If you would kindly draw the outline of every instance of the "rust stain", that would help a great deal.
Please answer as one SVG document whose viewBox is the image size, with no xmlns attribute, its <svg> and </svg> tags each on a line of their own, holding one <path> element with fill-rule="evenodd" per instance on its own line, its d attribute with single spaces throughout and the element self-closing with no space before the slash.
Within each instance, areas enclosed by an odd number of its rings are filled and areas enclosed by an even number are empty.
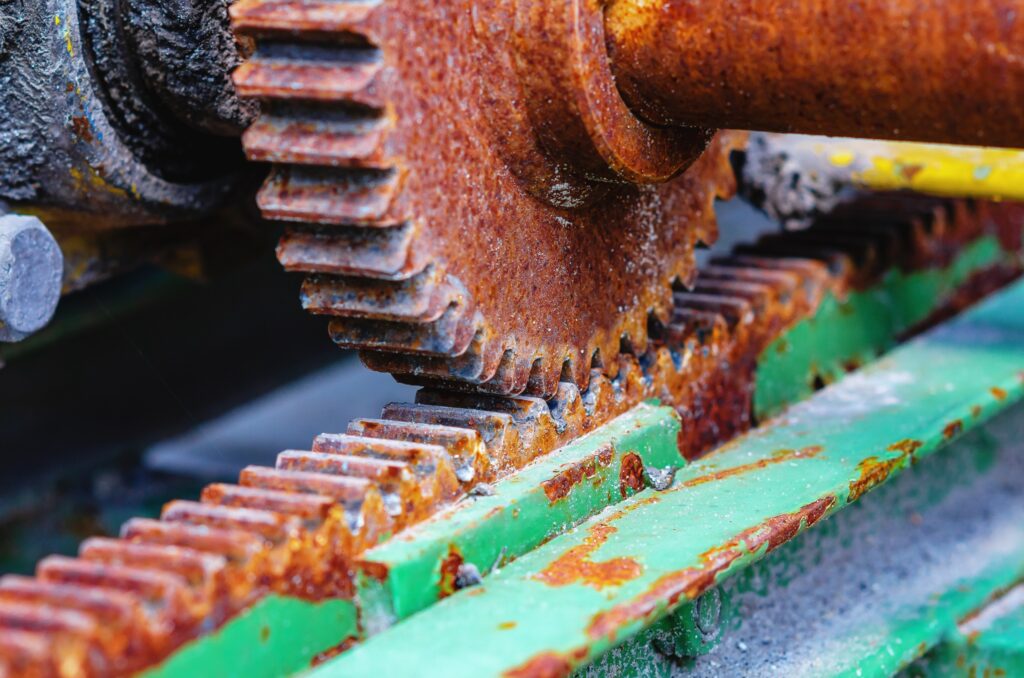
<svg viewBox="0 0 1024 678">
<path fill-rule="evenodd" d="M 501 630 L 509 630 L 515 628 L 518 624 L 514 621 L 506 621 L 498 624 L 498 628 Z"/>
<path fill-rule="evenodd" d="M 448 554 L 442 562 L 440 566 L 439 597 L 444 598 L 453 594 L 456 590 L 456 580 L 459 569 L 465 560 L 458 548 L 454 544 L 450 544 Z"/>
<path fill-rule="evenodd" d="M 644 473 L 644 467 L 641 459 L 636 453 L 628 453 L 622 459 L 620 471 L 620 481 L 619 486 L 622 499 L 640 491 L 645 488 Z"/>
<path fill-rule="evenodd" d="M 924 445 L 920 440 L 912 439 L 905 439 L 892 444 L 888 447 L 888 451 L 899 452 L 904 456 L 913 458 L 917 451 L 919 449 Z"/>
<path fill-rule="evenodd" d="M 545 569 L 532 577 L 554 587 L 566 586 L 578 582 L 599 590 L 607 586 L 617 586 L 641 576 L 643 570 L 642 566 L 630 557 L 619 557 L 599 562 L 591 560 L 593 553 L 605 543 L 610 535 L 616 533 L 618 528 L 603 522 L 590 527 L 590 533 L 582 543 L 570 549 L 548 565 Z"/>
<path fill-rule="evenodd" d="M 359 640 L 357 636 L 352 635 L 347 637 L 339 644 L 317 654 L 313 657 L 310 663 L 310 667 L 315 667 L 341 654 L 357 644 Z"/>
<path fill-rule="evenodd" d="M 564 658 L 555 653 L 546 652 L 532 658 L 518 667 L 508 670 L 502 674 L 507 678 L 561 678 L 570 674 L 573 666 Z"/>
<path fill-rule="evenodd" d="M 983 411 L 981 405 L 973 405 L 971 408 L 971 413 L 974 418 L 979 418 Z"/>
<path fill-rule="evenodd" d="M 571 492 L 573 488 L 587 479 L 596 477 L 599 468 L 607 467 L 611 462 L 614 456 L 614 449 L 610 444 L 606 444 L 589 456 L 559 470 L 555 476 L 543 482 L 542 487 L 551 505 L 567 497 Z"/>
<path fill-rule="evenodd" d="M 874 487 L 884 482 L 895 469 L 903 464 L 906 457 L 902 456 L 881 460 L 876 456 L 872 456 L 861 461 L 858 465 L 859 477 L 849 484 L 849 494 L 847 502 L 852 503 Z"/>
<path fill-rule="evenodd" d="M 90 143 L 95 139 L 88 119 L 84 116 L 72 116 L 72 129 L 74 134 L 80 139 L 88 143 Z"/>
<path fill-rule="evenodd" d="M 837 502 L 836 496 L 828 496 L 806 505 L 794 512 L 773 517 L 756 526 L 743 531 L 724 544 L 710 549 L 699 557 L 700 565 L 664 575 L 654 582 L 648 590 L 631 600 L 595 615 L 586 629 L 588 637 L 614 639 L 617 629 L 632 622 L 644 619 L 661 609 L 675 605 L 682 598 L 693 600 L 713 585 L 718 577 L 745 555 L 762 551 L 767 554 L 791 539 L 803 529 L 809 528 L 822 519 Z"/>
<path fill-rule="evenodd" d="M 798 449 L 781 449 L 774 452 L 771 456 L 746 464 L 733 467 L 687 480 L 669 491 L 676 491 L 684 488 L 696 486 L 725 479 L 731 477 L 741 475 L 777 464 L 799 459 L 815 457 L 825 449 L 819 444 Z"/>
<path fill-rule="evenodd" d="M 266 643 L 269 639 L 271 631 L 268 625 L 263 625 L 260 630 L 260 638 L 261 642 Z"/>
<path fill-rule="evenodd" d="M 950 439 L 960 434 L 963 430 L 963 423 L 961 419 L 957 419 L 950 422 L 943 428 L 943 435 L 946 440 Z"/>
<path fill-rule="evenodd" d="M 887 450 L 891 452 L 897 452 L 899 456 L 883 459 L 873 455 L 861 461 L 858 465 L 859 477 L 850 483 L 849 490 L 848 503 L 854 502 L 871 489 L 885 481 L 893 471 L 904 466 L 907 462 L 916 463 L 916 451 L 924 444 L 920 441 L 913 439 L 904 439 L 889 446 Z M 950 424 L 960 424 L 959 420 Z"/>
<path fill-rule="evenodd" d="M 372 561 L 359 561 L 358 566 L 361 571 L 367 576 L 380 582 L 386 581 L 389 575 L 389 569 L 386 564 Z"/>
<path fill-rule="evenodd" d="M 990 387 L 990 392 L 997 400 L 1002 401 L 1007 398 L 1007 393 L 1004 389 L 997 387 Z"/>
</svg>

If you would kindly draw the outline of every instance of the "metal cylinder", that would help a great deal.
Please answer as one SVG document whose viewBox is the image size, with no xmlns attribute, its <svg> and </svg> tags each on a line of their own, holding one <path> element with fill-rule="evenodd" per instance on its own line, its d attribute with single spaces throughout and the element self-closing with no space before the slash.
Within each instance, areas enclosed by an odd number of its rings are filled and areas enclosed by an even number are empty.
<svg viewBox="0 0 1024 678">
<path fill-rule="evenodd" d="M 611 0 L 606 7 L 605 31 L 613 72 L 624 99 L 637 114 L 655 124 L 718 127 L 997 146 L 1024 147 L 1024 3 L 1019 0 L 853 0 L 833 3 L 822 0 Z"/>
<path fill-rule="evenodd" d="M 62 253 L 56 241 L 39 219 L 27 216 L 7 215 L 0 217 L 0 342 L 17 342 L 46 326 L 53 316 L 61 296 L 63 265 Z"/>
</svg>

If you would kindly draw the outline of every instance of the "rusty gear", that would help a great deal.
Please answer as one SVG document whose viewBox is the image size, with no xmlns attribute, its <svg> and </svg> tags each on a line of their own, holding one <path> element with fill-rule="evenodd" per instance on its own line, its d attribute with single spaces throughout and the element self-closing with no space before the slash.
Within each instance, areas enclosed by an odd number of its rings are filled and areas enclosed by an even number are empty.
<svg viewBox="0 0 1024 678">
<path fill-rule="evenodd" d="M 190 640 L 219 627 L 270 593 L 312 600 L 353 597 L 353 576 L 366 563 L 359 558 L 366 549 L 473 494 L 474 488 L 498 481 L 646 401 L 657 398 L 680 414 L 679 451 L 694 460 L 750 427 L 758 355 L 788 329 L 812 316 L 828 294 L 842 299 L 850 290 L 869 288 L 897 270 L 918 271 L 946 263 L 966 245 L 983 237 L 999 237 L 1009 257 L 943 298 L 945 310 L 964 306 L 986 291 L 978 282 L 1002 283 L 1020 274 L 1020 205 L 969 204 L 903 197 L 874 199 L 854 210 L 827 217 L 806 231 L 772 234 L 703 269 L 691 292 L 675 293 L 670 324 L 657 328 L 644 354 L 620 354 L 615 379 L 596 371 L 586 391 L 564 382 L 550 400 L 423 389 L 414 404 L 389 404 L 378 419 L 356 419 L 343 434 L 320 434 L 307 451 L 282 451 L 274 468 L 251 466 L 242 471 L 236 484 L 207 485 L 198 501 L 173 501 L 165 506 L 159 520 L 133 518 L 122 527 L 121 538 L 88 538 L 75 557 L 52 556 L 40 561 L 34 577 L 0 577 L 0 669 L 13 676 L 124 675 L 151 667 Z"/>
<path fill-rule="evenodd" d="M 339 345 L 361 349 L 366 364 L 412 382 L 457 382 L 494 393 L 554 394 L 561 378 L 585 388 L 594 365 L 613 371 L 623 341 L 638 351 L 646 345 L 649 316 L 668 323 L 673 283 L 693 284 L 695 245 L 716 240 L 713 199 L 732 196 L 735 186 L 727 155 L 738 136 L 719 135 L 696 162 L 710 135 L 702 130 L 653 128 L 633 117 L 618 95 L 606 60 L 600 3 L 585 0 L 530 9 L 507 3 L 349 2 L 240 0 L 231 9 L 235 31 L 256 41 L 255 53 L 234 75 L 239 93 L 263 101 L 263 114 L 243 137 L 248 157 L 275 165 L 258 198 L 265 217 L 291 222 L 277 253 L 286 270 L 308 273 L 301 295 L 306 309 L 333 318 L 329 330 Z M 570 36 L 538 47 L 513 29 L 508 12 L 533 35 Z"/>
</svg>

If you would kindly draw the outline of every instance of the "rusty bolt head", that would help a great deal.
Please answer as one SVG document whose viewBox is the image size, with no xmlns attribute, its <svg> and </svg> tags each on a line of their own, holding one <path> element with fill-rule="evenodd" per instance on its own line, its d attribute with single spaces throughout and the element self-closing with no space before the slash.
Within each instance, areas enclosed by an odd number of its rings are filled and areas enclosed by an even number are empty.
<svg viewBox="0 0 1024 678">
<path fill-rule="evenodd" d="M 0 217 L 0 341 L 11 342 L 20 341 L 45 326 L 53 316 L 60 298 L 63 273 L 63 257 L 57 242 L 41 221 L 34 217 L 8 215 Z"/>
</svg>

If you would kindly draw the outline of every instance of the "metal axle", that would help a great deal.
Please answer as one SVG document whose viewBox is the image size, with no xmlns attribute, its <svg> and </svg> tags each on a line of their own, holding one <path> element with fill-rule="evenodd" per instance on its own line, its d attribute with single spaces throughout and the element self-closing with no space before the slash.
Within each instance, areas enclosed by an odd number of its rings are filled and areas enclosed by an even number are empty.
<svg viewBox="0 0 1024 678">
<path fill-rule="evenodd" d="M 605 37 L 617 86 L 632 110 L 647 121 L 663 125 L 681 125 L 1013 147 L 1024 147 L 1024 21 L 1019 17 L 1024 6 L 1019 0 L 867 0 L 856 2 L 812 2 L 808 0 L 734 0 L 730 2 L 700 2 L 696 0 L 611 0 L 605 11 Z"/>
</svg>

